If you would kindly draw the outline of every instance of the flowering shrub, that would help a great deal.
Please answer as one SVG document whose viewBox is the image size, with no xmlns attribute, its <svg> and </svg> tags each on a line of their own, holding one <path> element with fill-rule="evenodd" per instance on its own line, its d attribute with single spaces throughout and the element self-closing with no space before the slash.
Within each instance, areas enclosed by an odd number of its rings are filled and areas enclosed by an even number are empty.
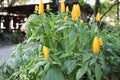
<svg viewBox="0 0 120 80">
<path fill-rule="evenodd" d="M 10 80 L 80 80 L 85 79 L 94 80 L 113 79 L 118 80 L 120 75 L 114 76 L 110 76 L 118 73 L 111 70 L 120 71 L 118 67 L 120 63 L 120 53 L 119 55 L 120 48 L 119 33 L 115 32 L 120 28 L 118 27 L 110 32 L 109 32 L 107 28 L 100 30 L 97 25 L 97 22 L 94 20 L 89 21 L 88 23 L 84 23 L 80 18 L 80 13 L 79 11 L 75 13 L 62 12 L 56 15 L 49 11 L 48 10 L 49 14 L 45 14 L 42 10 L 36 12 L 38 12 L 38 14 L 33 14 L 31 15 L 23 26 L 27 27 L 28 29 L 27 33 L 26 34 L 26 39 L 25 44 L 20 44 L 16 50 L 15 51 L 13 57 L 14 58 L 18 57 L 16 61 L 17 64 L 14 64 L 14 68 L 13 68 L 9 70 L 12 74 L 8 76 Z M 7 70 L 3 72 L 3 76 L 6 76 Z M 77 8 L 72 8 L 76 10 L 78 9 L 77 7 L 78 5 L 73 6 Z M 35 10 L 39 10 L 42 7 L 38 7 L 40 8 Z M 63 0 L 62 3 L 63 5 Z"/>
</svg>

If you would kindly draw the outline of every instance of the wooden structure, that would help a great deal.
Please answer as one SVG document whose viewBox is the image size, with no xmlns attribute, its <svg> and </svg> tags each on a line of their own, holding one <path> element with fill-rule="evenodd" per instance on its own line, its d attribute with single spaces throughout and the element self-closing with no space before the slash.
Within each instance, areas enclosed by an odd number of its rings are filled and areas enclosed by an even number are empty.
<svg viewBox="0 0 120 80">
<path fill-rule="evenodd" d="M 1 12 L 0 10 L 0 31 L 7 31 L 5 32 L 20 30 L 20 28 L 22 24 L 23 23 L 25 22 L 29 15 L 33 13 L 34 11 L 35 4 L 33 5 L 28 5 L 16 6 L 6 7 L 0 8 Z M 81 6 L 82 16 L 81 18 L 86 22 L 87 22 L 87 16 L 93 14 L 93 12 L 92 8 L 88 5 L 86 6 L 89 6 L 85 8 Z M 51 9 L 54 11 L 58 11 L 59 9 L 59 0 L 53 0 L 53 2 L 48 4 L 52 5 L 51 6 Z M 65 3 L 67 5 L 70 7 L 70 11 L 72 9 L 72 5 L 79 2 L 77 1 L 79 0 L 66 0 Z M 44 4 L 45 6 L 47 5 L 45 4 Z"/>
<path fill-rule="evenodd" d="M 23 6 L 18 6 L 8 7 L 4 7 L 0 13 L 1 13 L 0 16 L 0 21 L 1 25 L 0 25 L 2 30 L 7 31 L 15 30 L 19 29 L 21 25 L 26 19 L 33 11 L 32 8 L 34 8 L 34 5 L 28 6 L 30 5 L 27 5 Z"/>
</svg>

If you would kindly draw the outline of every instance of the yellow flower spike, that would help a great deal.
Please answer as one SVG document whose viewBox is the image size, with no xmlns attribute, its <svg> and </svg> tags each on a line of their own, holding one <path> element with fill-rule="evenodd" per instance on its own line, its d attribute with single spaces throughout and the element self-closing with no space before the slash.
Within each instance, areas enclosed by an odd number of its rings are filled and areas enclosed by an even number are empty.
<svg viewBox="0 0 120 80">
<path fill-rule="evenodd" d="M 48 10 L 50 10 L 50 5 L 48 3 L 46 6 L 47 11 Z"/>
<path fill-rule="evenodd" d="M 99 39 L 100 43 L 100 46 L 104 45 L 103 44 L 102 38 Z"/>
<path fill-rule="evenodd" d="M 23 67 L 20 67 L 19 70 L 21 73 L 23 71 Z"/>
<path fill-rule="evenodd" d="M 96 21 L 100 21 L 100 13 L 97 13 L 96 17 Z"/>
<path fill-rule="evenodd" d="M 35 11 L 38 11 L 39 9 L 38 5 L 35 6 Z"/>
<path fill-rule="evenodd" d="M 82 20 L 80 20 L 80 24 L 83 24 L 85 22 Z"/>
<path fill-rule="evenodd" d="M 65 22 L 67 20 L 67 16 L 65 16 L 64 19 Z"/>
<path fill-rule="evenodd" d="M 79 4 L 77 4 L 76 8 L 77 8 L 76 12 L 77 10 L 77 16 L 80 17 L 81 16 L 81 12 Z"/>
<path fill-rule="evenodd" d="M 66 12 L 69 12 L 69 8 L 70 7 L 66 6 Z"/>
<path fill-rule="evenodd" d="M 44 58 L 47 59 L 49 58 L 48 48 L 45 46 L 44 45 L 42 51 L 44 55 Z"/>
<path fill-rule="evenodd" d="M 45 48 L 47 47 L 43 46 L 42 50 L 43 54 L 45 52 Z"/>
<path fill-rule="evenodd" d="M 65 12 L 65 5 L 64 0 L 61 0 L 61 6 L 60 4 L 61 8 L 61 12 Z"/>
<path fill-rule="evenodd" d="M 40 0 L 39 7 L 39 11 L 38 9 L 39 14 L 43 14 L 44 12 L 44 7 L 43 0 Z"/>
<path fill-rule="evenodd" d="M 98 54 L 100 51 L 100 42 L 98 37 L 95 37 L 93 41 L 93 46 L 92 44 L 93 52 Z"/>
<path fill-rule="evenodd" d="M 31 23 L 32 23 L 32 20 L 27 21 Z"/>
<path fill-rule="evenodd" d="M 73 6 L 71 16 L 72 14 L 72 20 L 78 20 L 77 11 L 77 5 L 75 3 Z"/>
</svg>

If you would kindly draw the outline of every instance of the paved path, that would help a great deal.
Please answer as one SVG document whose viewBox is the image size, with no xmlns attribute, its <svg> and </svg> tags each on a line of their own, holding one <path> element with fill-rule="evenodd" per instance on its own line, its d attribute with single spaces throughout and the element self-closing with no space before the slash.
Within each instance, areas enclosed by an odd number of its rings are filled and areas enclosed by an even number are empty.
<svg viewBox="0 0 120 80">
<path fill-rule="evenodd" d="M 16 46 L 16 44 L 12 44 L 10 45 L 6 45 L 0 46 L 0 60 L 4 59 L 7 60 L 9 59 L 12 52 L 15 48 Z"/>
</svg>

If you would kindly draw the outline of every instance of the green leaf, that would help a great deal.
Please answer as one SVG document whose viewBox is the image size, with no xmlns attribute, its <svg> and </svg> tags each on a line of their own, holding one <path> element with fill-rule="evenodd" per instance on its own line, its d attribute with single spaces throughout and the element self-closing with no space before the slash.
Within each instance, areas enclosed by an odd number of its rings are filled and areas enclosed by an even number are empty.
<svg viewBox="0 0 120 80">
<path fill-rule="evenodd" d="M 37 71 L 39 68 L 39 67 L 43 66 L 46 62 L 47 61 L 43 61 L 36 63 L 34 67 L 29 71 L 29 73 L 33 73 Z"/>
<path fill-rule="evenodd" d="M 95 65 L 95 76 L 96 80 L 101 80 L 102 76 L 102 72 L 103 73 L 99 64 L 97 62 Z"/>
<path fill-rule="evenodd" d="M 86 72 L 88 69 L 88 62 L 86 62 L 78 71 L 76 75 L 76 80 L 79 80 L 82 76 L 83 78 L 83 76 Z"/>
<path fill-rule="evenodd" d="M 69 40 L 65 42 L 65 49 L 67 53 L 68 51 L 68 53 L 72 51 L 72 49 L 73 51 L 76 45 L 77 36 L 74 30 L 72 30 L 69 35 Z"/>
<path fill-rule="evenodd" d="M 82 63 L 84 63 L 91 58 L 91 54 L 84 53 L 83 55 L 82 53 L 83 59 Z"/>
<path fill-rule="evenodd" d="M 56 22 L 56 24 L 63 23 L 64 23 L 64 19 L 58 19 Z"/>
<path fill-rule="evenodd" d="M 56 45 L 55 40 L 52 39 L 52 41 L 49 37 L 48 41 L 49 40 L 50 47 L 54 50 L 56 49 Z"/>
<path fill-rule="evenodd" d="M 44 74 L 45 73 L 44 70 L 41 69 L 38 74 L 37 77 L 41 78 Z"/>
<path fill-rule="evenodd" d="M 56 30 L 58 31 L 68 28 L 70 26 L 61 26 L 61 27 Z"/>
<path fill-rule="evenodd" d="M 91 26 L 93 27 L 91 29 L 93 33 L 97 33 L 99 29 L 98 28 L 97 24 L 95 23 L 94 22 Z"/>
<path fill-rule="evenodd" d="M 72 31 L 69 35 L 70 46 L 71 45 L 73 44 L 76 43 L 77 35 L 75 32 L 76 31 Z"/>
<path fill-rule="evenodd" d="M 48 63 L 44 66 L 44 70 L 47 71 L 49 68 L 50 67 L 50 63 Z"/>
<path fill-rule="evenodd" d="M 67 53 L 73 52 L 72 51 L 75 47 L 76 44 L 74 44 L 70 45 L 69 41 L 65 43 L 65 49 Z"/>
<path fill-rule="evenodd" d="M 97 60 L 97 58 L 92 58 L 90 61 L 90 65 L 89 63 L 90 66 L 96 62 Z"/>
<path fill-rule="evenodd" d="M 59 68 L 54 68 L 56 67 L 49 69 L 49 71 L 47 73 L 45 80 L 65 80 L 65 79 L 62 73 Z"/>
<path fill-rule="evenodd" d="M 65 21 L 64 25 L 66 26 L 70 26 L 76 24 L 72 21 Z"/>
<path fill-rule="evenodd" d="M 60 60 L 58 59 L 60 58 L 55 55 L 51 55 L 51 57 L 54 58 L 52 59 L 56 61 L 52 64 L 58 64 L 56 65 L 61 66 L 62 65 Z"/>
<path fill-rule="evenodd" d="M 51 34 L 51 30 L 48 24 L 44 23 L 43 25 L 44 25 L 45 34 L 49 37 L 51 37 L 52 33 Z"/>
<path fill-rule="evenodd" d="M 105 55 L 101 54 L 99 56 L 99 62 L 101 63 L 101 67 L 104 71 L 106 68 L 106 64 L 105 63 L 104 56 Z"/>
<path fill-rule="evenodd" d="M 49 23 L 51 28 L 54 28 L 54 22 L 53 21 L 49 21 L 51 22 Z"/>
<path fill-rule="evenodd" d="M 87 73 L 89 80 L 94 80 L 94 76 L 93 78 L 94 75 L 90 72 L 92 72 L 89 68 L 87 72 Z"/>
<path fill-rule="evenodd" d="M 34 14 L 33 14 L 31 15 L 30 15 L 28 19 L 23 25 L 25 27 L 35 28 L 35 26 L 37 26 L 42 25 L 40 23 L 40 19 L 38 15 Z M 32 21 L 30 24 L 29 20 L 33 20 Z"/>
<path fill-rule="evenodd" d="M 72 61 L 69 60 L 65 62 L 64 65 L 66 69 L 68 74 L 69 74 L 75 69 L 77 64 L 76 61 L 77 60 L 70 60 Z"/>
</svg>

